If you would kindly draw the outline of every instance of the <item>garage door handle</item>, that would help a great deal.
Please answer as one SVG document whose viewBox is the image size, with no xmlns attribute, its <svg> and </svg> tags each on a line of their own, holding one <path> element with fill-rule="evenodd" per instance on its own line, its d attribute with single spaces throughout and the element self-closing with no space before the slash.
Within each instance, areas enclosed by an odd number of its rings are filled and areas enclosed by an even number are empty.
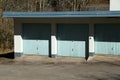
<svg viewBox="0 0 120 80">
<path fill-rule="evenodd" d="M 73 48 L 72 51 L 74 50 Z"/>
<path fill-rule="evenodd" d="M 114 49 L 113 47 L 112 50 Z"/>
</svg>

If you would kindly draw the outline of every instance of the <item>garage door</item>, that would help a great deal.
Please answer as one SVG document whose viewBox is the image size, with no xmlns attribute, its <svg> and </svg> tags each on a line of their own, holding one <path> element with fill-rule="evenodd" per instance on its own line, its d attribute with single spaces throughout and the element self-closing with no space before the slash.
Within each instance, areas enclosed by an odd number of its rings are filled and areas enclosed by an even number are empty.
<svg viewBox="0 0 120 80">
<path fill-rule="evenodd" d="M 95 54 L 109 54 L 116 55 L 120 55 L 120 24 L 96 24 L 95 27 Z"/>
<path fill-rule="evenodd" d="M 56 25 L 58 26 L 58 48 L 57 53 L 58 51 L 58 56 L 64 56 L 79 57 L 85 57 L 86 53 L 87 42 L 88 36 L 88 25 L 86 24 L 60 24 Z"/>
<path fill-rule="evenodd" d="M 23 50 L 24 54 L 28 54 L 39 55 L 49 55 L 49 51 L 50 47 L 49 48 L 50 44 L 50 37 L 51 25 L 49 24 L 44 24 L 30 23 L 27 23 L 23 24 Z"/>
</svg>

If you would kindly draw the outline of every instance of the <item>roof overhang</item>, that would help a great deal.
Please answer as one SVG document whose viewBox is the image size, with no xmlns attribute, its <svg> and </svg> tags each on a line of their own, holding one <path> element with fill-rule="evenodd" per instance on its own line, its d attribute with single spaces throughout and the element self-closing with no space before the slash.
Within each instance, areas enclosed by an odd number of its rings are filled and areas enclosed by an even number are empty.
<svg viewBox="0 0 120 80">
<path fill-rule="evenodd" d="M 92 18 L 97 17 L 120 17 L 120 11 L 81 11 L 77 12 L 3 12 L 3 17 L 6 18 L 84 18 L 91 17 L 89 18 L 94 17 Z"/>
</svg>

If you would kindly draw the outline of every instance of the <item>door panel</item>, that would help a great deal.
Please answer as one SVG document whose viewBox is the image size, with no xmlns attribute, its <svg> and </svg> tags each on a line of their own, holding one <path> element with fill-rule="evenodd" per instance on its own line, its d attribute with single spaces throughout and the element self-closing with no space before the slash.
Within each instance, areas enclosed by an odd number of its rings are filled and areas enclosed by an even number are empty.
<svg viewBox="0 0 120 80">
<path fill-rule="evenodd" d="M 58 55 L 60 56 L 64 56 L 79 57 L 85 57 L 86 51 L 86 44 L 88 36 L 88 25 L 86 24 L 60 24 L 56 25 L 58 26 L 57 30 L 58 28 Z"/>
<path fill-rule="evenodd" d="M 96 24 L 95 27 L 95 54 L 109 54 L 116 55 L 120 55 L 120 24 Z"/>
<path fill-rule="evenodd" d="M 34 24 L 30 23 L 25 23 L 27 24 L 23 24 L 23 50 L 24 54 L 28 54 L 41 55 L 49 55 L 49 48 L 50 42 L 49 44 L 50 40 L 50 35 L 51 25 L 49 24 L 44 24 L 32 23 Z"/>
</svg>

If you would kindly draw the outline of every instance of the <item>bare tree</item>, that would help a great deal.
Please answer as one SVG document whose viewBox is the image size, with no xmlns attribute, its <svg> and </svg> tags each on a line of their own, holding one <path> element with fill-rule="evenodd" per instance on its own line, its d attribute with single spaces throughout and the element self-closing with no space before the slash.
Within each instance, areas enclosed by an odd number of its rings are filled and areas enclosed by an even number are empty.
<svg viewBox="0 0 120 80">
<path fill-rule="evenodd" d="M 1 3 L 0 3 L 3 7 L 4 9 L 2 10 L 9 11 L 81 11 L 96 10 L 108 10 L 109 8 L 109 0 L 0 0 L 3 2 Z M 105 9 L 104 6 L 102 9 L 102 4 L 107 5 Z"/>
</svg>

